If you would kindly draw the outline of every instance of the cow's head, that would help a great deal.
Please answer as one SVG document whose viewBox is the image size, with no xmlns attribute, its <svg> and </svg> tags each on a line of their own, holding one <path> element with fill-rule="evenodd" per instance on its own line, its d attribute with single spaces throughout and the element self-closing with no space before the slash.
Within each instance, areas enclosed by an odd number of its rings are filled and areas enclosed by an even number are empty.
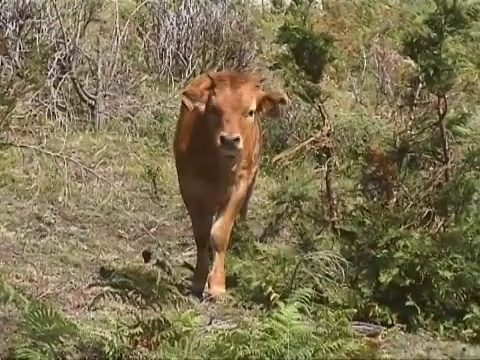
<svg viewBox="0 0 480 360">
<path fill-rule="evenodd" d="M 209 131 L 223 155 L 227 157 L 236 157 L 243 149 L 243 138 L 254 127 L 255 121 L 264 116 L 278 117 L 280 113 L 280 106 L 289 103 L 288 97 L 283 92 L 266 92 L 259 87 L 263 79 L 255 74 L 239 72 L 222 71 L 215 73 L 210 73 L 203 77 L 198 83 L 191 86 L 184 91 L 182 101 L 189 110 L 196 110 L 204 114 Z"/>
</svg>

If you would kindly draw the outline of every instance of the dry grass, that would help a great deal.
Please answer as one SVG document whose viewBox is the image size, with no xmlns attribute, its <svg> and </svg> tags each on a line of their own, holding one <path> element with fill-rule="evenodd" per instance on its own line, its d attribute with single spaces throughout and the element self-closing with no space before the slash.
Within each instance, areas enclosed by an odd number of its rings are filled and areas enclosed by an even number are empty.
<svg viewBox="0 0 480 360">
<path fill-rule="evenodd" d="M 93 274 L 103 265 L 142 262 L 141 251 L 147 248 L 167 255 L 172 262 L 180 263 L 191 258 L 194 254 L 189 222 L 178 192 L 172 156 L 152 147 L 147 143 L 119 134 L 106 133 L 99 135 L 78 132 L 72 133 L 62 140 L 52 139 L 40 146 L 28 145 L 29 140 L 5 148 L 0 154 L 0 176 L 2 183 L 0 190 L 4 208 L 0 215 L 0 265 L 8 280 L 31 294 L 56 302 L 68 313 L 76 315 L 86 311 L 89 295 L 84 288 Z M 253 213 L 259 201 L 265 201 L 261 188 L 271 186 L 269 179 L 260 179 L 259 192 L 252 201 Z"/>
<path fill-rule="evenodd" d="M 68 160 L 53 157 L 32 149 L 20 149 L 12 147 L 2 153 L 2 172 L 8 172 L 10 183 L 1 189 L 5 209 L 0 216 L 2 225 L 2 267 L 12 282 L 39 296 L 58 301 L 67 312 L 76 313 L 85 308 L 86 294 L 82 289 L 94 271 L 102 264 L 116 262 L 141 261 L 140 253 L 143 248 L 160 246 L 167 251 L 174 241 L 178 244 L 177 235 L 185 230 L 188 225 L 180 221 L 183 217 L 174 189 L 172 165 L 170 158 L 157 158 L 145 146 L 124 138 L 114 140 L 107 136 L 93 136 L 79 134 L 70 136 L 63 153 L 94 170 L 90 173 Z M 153 198 L 151 185 L 145 177 L 144 161 L 154 161 L 158 166 L 160 186 L 159 193 Z M 59 144 L 46 143 L 43 148 L 58 149 Z"/>
</svg>

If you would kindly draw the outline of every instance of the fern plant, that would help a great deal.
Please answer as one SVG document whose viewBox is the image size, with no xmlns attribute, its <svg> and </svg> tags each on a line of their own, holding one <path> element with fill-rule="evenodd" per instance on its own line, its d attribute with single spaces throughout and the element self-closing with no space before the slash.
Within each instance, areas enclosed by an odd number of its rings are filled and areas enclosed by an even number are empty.
<svg viewBox="0 0 480 360">
<path fill-rule="evenodd" d="M 185 300 L 180 292 L 185 291 L 185 284 L 172 274 L 169 274 L 156 267 L 134 266 L 128 266 L 118 269 L 111 269 L 101 268 L 99 273 L 100 278 L 89 285 L 90 288 L 101 288 L 100 293 L 91 301 L 91 307 L 96 306 L 100 302 L 105 300 L 116 301 L 126 304 L 138 309 L 152 309 L 159 310 L 165 305 L 171 305 L 173 302 Z"/>
<path fill-rule="evenodd" d="M 104 336 L 103 340 L 105 352 L 111 356 L 121 353 L 134 354 L 138 357 L 139 348 L 151 353 L 163 352 L 168 357 L 178 352 L 179 341 L 183 338 L 187 338 L 192 332 L 199 320 L 195 313 L 191 311 L 182 312 L 186 305 L 193 304 L 192 300 L 185 296 L 186 288 L 185 283 L 175 271 L 158 259 L 154 266 L 130 266 L 114 269 L 102 269 L 99 280 L 92 283 L 90 287 L 100 289 L 100 293 L 92 299 L 92 306 L 98 306 L 100 301 L 115 302 L 120 303 L 128 308 L 128 314 L 120 321 L 116 322 L 117 329 L 113 335 Z"/>
<path fill-rule="evenodd" d="M 247 303 L 259 304 L 267 309 L 271 309 L 278 306 L 279 302 L 289 299 L 295 291 L 303 287 L 307 284 L 315 290 L 315 296 L 317 300 L 324 296 L 332 298 L 339 294 L 342 290 L 343 273 L 346 266 L 345 260 L 333 251 L 321 250 L 302 253 L 292 245 L 278 245 L 274 247 L 261 244 L 253 244 L 254 249 L 251 253 L 244 253 L 242 257 L 232 257 L 230 265 L 233 276 L 238 275 L 232 291 L 238 298 Z M 263 263 L 262 267 L 258 268 L 258 263 Z"/>
<path fill-rule="evenodd" d="M 328 309 L 315 307 L 312 301 L 314 292 L 306 287 L 297 290 L 287 302 L 280 301 L 274 311 L 250 321 L 246 321 L 236 329 L 212 333 L 207 341 L 212 344 L 208 351 L 209 356 L 215 358 L 221 354 L 222 358 L 241 360 L 245 359 L 306 359 L 329 358 L 333 359 L 348 358 L 352 356 L 365 356 L 368 351 L 359 339 L 355 338 L 349 329 L 348 318 L 345 313 L 334 313 Z M 369 358 L 375 358 L 376 354 L 368 353 Z"/>
<path fill-rule="evenodd" d="M 75 323 L 53 307 L 35 299 L 31 299 L 21 294 L 4 280 L 0 278 L 0 301 L 5 305 L 7 304 L 14 305 L 20 313 L 20 321 L 19 325 L 20 331 L 19 338 L 12 351 L 15 358 L 27 360 L 52 359 L 58 358 L 61 356 L 71 356 L 74 352 L 75 343 L 80 337 L 80 333 L 79 329 Z"/>
</svg>

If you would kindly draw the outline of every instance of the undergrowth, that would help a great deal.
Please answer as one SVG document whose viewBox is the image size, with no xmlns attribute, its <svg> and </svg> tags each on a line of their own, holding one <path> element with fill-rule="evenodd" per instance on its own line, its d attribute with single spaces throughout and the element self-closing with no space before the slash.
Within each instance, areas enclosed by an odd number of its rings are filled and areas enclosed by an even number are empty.
<svg viewBox="0 0 480 360">
<path fill-rule="evenodd" d="M 430 0 L 421 5 L 411 1 L 323 1 L 323 11 L 306 1 L 294 1 L 284 14 L 262 12 L 239 2 L 147 1 L 99 2 L 95 0 L 54 2 L 37 0 L 0 3 L 0 187 L 25 209 L 32 206 L 31 192 L 35 192 L 35 201 L 54 208 L 73 207 L 57 183 L 86 187 L 100 183 L 110 184 L 123 205 L 150 197 L 164 213 L 150 214 L 177 236 L 182 218 L 172 166 L 170 147 L 181 85 L 201 71 L 226 68 L 263 70 L 270 84 L 285 87 L 294 104 L 280 121 L 265 120 L 262 171 L 247 220 L 236 224 L 228 255 L 227 296 L 216 305 L 191 299 L 185 274 L 173 264 L 181 252 L 176 238 L 170 243 L 151 234 L 157 226 L 140 225 L 166 256 L 152 264 L 102 267 L 97 278 L 88 285 L 90 305 L 78 318 L 53 300 L 36 299 L 35 283 L 29 288 L 12 286 L 17 276 L 5 275 L 0 282 L 0 298 L 13 330 L 4 335 L 10 359 L 119 359 L 212 358 L 253 359 L 386 358 L 379 345 L 358 335 L 358 327 L 391 328 L 402 325 L 407 332 L 423 331 L 476 344 L 480 339 L 480 242 L 478 101 L 480 6 L 478 1 Z M 114 230 L 133 242 L 126 225 L 111 214 L 130 214 L 150 205 L 137 202 L 127 211 L 109 208 L 100 199 L 97 217 L 126 229 Z M 104 137 L 103 143 L 82 145 L 65 140 L 72 134 Z M 30 183 L 33 169 L 44 175 L 43 188 Z M 118 188 L 117 178 L 126 174 L 132 178 L 128 190 Z M 41 227 L 35 236 L 58 230 L 54 222 Z M 34 227 L 35 219 L 19 217 L 14 223 Z M 113 171 L 114 161 L 126 157 L 129 165 Z M 91 166 L 81 163 L 76 153 L 90 154 Z M 60 144 L 58 153 L 46 147 L 47 140 Z M 104 247 L 109 249 L 118 237 L 110 233 Z M 0 227 L 0 241 L 7 239 L 7 230 Z M 15 258 L 24 249 L 3 255 Z"/>
<path fill-rule="evenodd" d="M 125 307 L 116 323 L 110 326 L 108 333 L 100 333 L 62 313 L 47 303 L 28 298 L 2 280 L 0 294 L 3 306 L 10 305 L 16 308 L 22 331 L 15 336 L 9 357 L 19 359 L 85 358 L 92 356 L 111 359 L 128 357 L 145 358 L 150 351 L 155 351 L 153 358 L 215 358 L 227 356 L 233 359 L 255 359 L 281 357 L 299 359 L 320 358 L 349 358 L 353 356 L 376 356 L 376 350 L 369 347 L 355 335 L 350 327 L 348 312 L 334 312 L 326 307 L 317 307 L 313 300 L 313 291 L 305 287 L 292 292 L 285 301 L 277 301 L 274 308 L 268 312 L 255 311 L 247 317 L 236 317 L 229 320 L 233 323 L 228 327 L 208 323 L 200 309 L 184 307 L 186 299 L 180 295 L 173 297 L 165 292 L 165 280 L 149 282 L 149 278 L 159 278 L 160 270 L 130 269 L 116 269 L 117 275 L 111 275 L 95 286 L 101 286 L 103 298 L 119 300 Z M 138 298 L 143 300 L 139 306 Z"/>
</svg>

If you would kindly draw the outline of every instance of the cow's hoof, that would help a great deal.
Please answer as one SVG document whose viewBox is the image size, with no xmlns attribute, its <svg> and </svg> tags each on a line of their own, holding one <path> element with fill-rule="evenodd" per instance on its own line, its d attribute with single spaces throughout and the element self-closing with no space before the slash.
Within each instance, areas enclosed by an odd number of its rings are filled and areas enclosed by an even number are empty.
<svg viewBox="0 0 480 360">
<path fill-rule="evenodd" d="M 193 284 L 191 288 L 191 294 L 195 297 L 199 299 L 200 301 L 202 300 L 204 296 L 205 286 L 200 286 L 197 284 Z"/>
<path fill-rule="evenodd" d="M 226 288 L 224 287 L 209 287 L 208 291 L 208 295 L 215 298 L 220 297 L 226 294 Z"/>
</svg>

